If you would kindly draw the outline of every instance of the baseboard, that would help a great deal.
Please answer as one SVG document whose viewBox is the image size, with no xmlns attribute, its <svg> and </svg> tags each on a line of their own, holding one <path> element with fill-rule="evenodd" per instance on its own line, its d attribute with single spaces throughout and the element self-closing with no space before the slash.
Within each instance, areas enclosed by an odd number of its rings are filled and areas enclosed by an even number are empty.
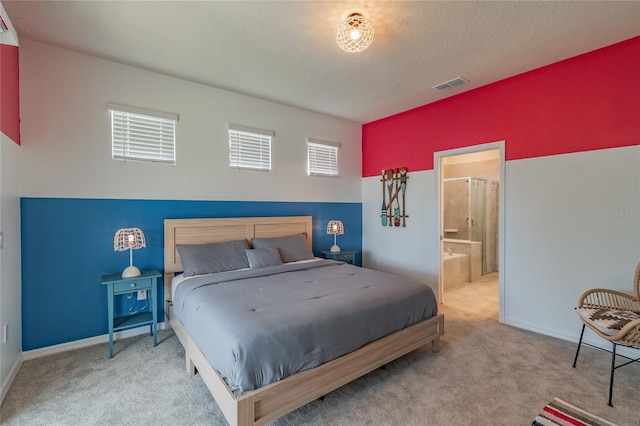
<svg viewBox="0 0 640 426">
<path fill-rule="evenodd" d="M 530 324 L 511 320 L 506 318 L 504 323 L 511 326 L 567 341 L 577 344 L 580 336 L 581 326 L 578 327 L 575 334 L 568 335 L 570 334 L 556 330 L 540 328 Z M 612 344 L 609 342 L 599 337 L 586 327 L 583 339 L 583 343 L 585 343 L 607 352 L 612 352 Z M 635 359 L 639 356 L 638 351 L 633 348 L 618 346 L 616 353 L 622 356 Z"/>
<path fill-rule="evenodd" d="M 93 337 L 41 348 L 23 352 L 21 357 L 24 361 L 42 357 L 54 354 L 109 342 L 109 334 L 102 335 Z M 114 341 L 121 339 L 127 338 L 149 333 L 148 327 L 137 327 L 137 328 L 121 331 L 114 333 Z M 165 326 L 165 322 L 158 323 L 158 330 L 163 330 L 168 327 Z"/>
<path fill-rule="evenodd" d="M 579 338 L 580 328 L 577 329 L 575 335 L 566 333 L 555 329 L 551 329 L 541 328 L 537 326 L 532 324 L 511 319 L 509 317 L 505 317 L 505 324 L 518 328 L 534 332 L 540 334 L 548 336 L 553 337 L 572 342 L 577 343 Z"/>
<path fill-rule="evenodd" d="M 0 405 L 3 401 L 10 388 L 23 362 L 23 356 L 19 355 L 16 360 L 9 373 L 6 380 L 2 385 L 0 392 Z"/>
</svg>

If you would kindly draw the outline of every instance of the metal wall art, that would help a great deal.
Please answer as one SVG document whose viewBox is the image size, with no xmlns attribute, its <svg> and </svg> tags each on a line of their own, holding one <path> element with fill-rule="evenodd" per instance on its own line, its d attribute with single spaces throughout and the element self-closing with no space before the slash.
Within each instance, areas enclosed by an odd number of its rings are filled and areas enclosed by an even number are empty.
<svg viewBox="0 0 640 426">
<path fill-rule="evenodd" d="M 409 217 L 405 212 L 405 195 L 408 177 L 406 167 L 382 170 L 382 205 L 380 217 L 382 226 L 406 227 L 406 218 Z"/>
</svg>

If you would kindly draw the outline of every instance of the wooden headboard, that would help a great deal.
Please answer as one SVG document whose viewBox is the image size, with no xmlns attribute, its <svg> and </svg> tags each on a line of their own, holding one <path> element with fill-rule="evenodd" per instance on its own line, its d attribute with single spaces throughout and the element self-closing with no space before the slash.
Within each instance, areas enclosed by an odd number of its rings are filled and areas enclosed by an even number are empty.
<svg viewBox="0 0 640 426">
<path fill-rule="evenodd" d="M 180 219 L 164 219 L 164 280 L 165 300 L 169 300 L 171 296 L 171 281 L 175 274 L 183 270 L 176 245 L 181 244 L 200 244 L 245 239 L 277 237 L 305 233 L 308 246 L 312 248 L 312 216 L 292 216 L 288 217 L 222 218 Z"/>
</svg>

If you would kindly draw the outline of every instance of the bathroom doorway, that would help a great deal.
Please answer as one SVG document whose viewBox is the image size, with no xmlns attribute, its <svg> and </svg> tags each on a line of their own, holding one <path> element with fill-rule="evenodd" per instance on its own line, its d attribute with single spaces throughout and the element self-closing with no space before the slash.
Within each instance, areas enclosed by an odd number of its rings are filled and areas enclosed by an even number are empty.
<svg viewBox="0 0 640 426">
<path fill-rule="evenodd" d="M 439 286 L 441 302 L 478 313 L 502 321 L 501 296 L 503 292 L 501 277 L 503 226 L 504 141 L 437 153 L 435 157 L 438 180 L 438 221 L 439 231 L 438 252 L 440 257 Z"/>
</svg>

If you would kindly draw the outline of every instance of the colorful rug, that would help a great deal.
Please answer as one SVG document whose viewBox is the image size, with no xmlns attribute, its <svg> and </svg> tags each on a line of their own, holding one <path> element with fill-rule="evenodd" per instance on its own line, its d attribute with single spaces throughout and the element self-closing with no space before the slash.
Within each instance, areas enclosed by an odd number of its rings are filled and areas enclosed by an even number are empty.
<svg viewBox="0 0 640 426">
<path fill-rule="evenodd" d="M 544 407 L 541 413 L 533 421 L 532 426 L 553 426 L 557 425 L 566 426 L 616 426 L 615 424 L 598 417 L 557 398 Z"/>
</svg>

